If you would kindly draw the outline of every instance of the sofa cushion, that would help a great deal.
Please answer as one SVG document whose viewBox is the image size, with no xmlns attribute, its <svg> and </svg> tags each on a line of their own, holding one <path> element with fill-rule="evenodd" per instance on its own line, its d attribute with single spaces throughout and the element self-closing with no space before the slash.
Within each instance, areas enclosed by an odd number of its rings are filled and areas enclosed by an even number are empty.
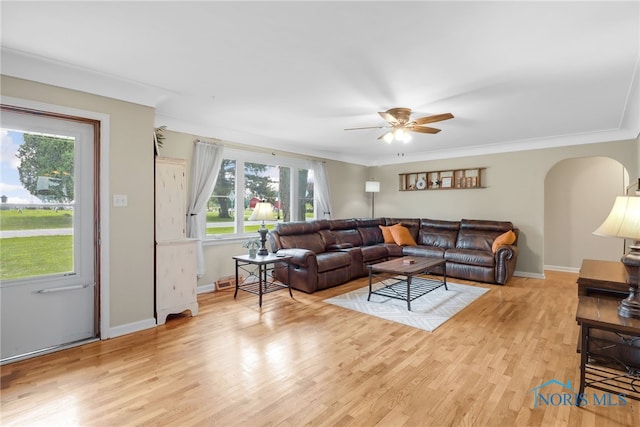
<svg viewBox="0 0 640 427">
<path fill-rule="evenodd" d="M 493 267 L 495 264 L 495 259 L 491 251 L 452 248 L 446 251 L 444 256 L 445 260 L 456 263 L 481 266 L 486 267 Z"/>
<path fill-rule="evenodd" d="M 350 244 L 355 247 L 362 246 L 363 242 L 360 234 L 357 229 L 351 229 L 349 230 L 337 230 L 331 231 L 335 234 L 337 244 L 346 244 L 344 243 Z"/>
<path fill-rule="evenodd" d="M 385 243 L 383 244 L 387 251 L 389 257 L 402 257 L 403 255 L 403 248 L 411 248 L 411 246 L 402 247 L 394 243 Z"/>
<path fill-rule="evenodd" d="M 371 262 L 387 258 L 388 252 L 384 244 L 378 244 L 380 245 L 366 246 L 362 246 L 360 249 L 362 253 L 363 261 L 365 263 L 371 263 Z"/>
<path fill-rule="evenodd" d="M 498 236 L 494 241 L 492 245 L 492 252 L 495 253 L 500 245 L 510 245 L 514 243 L 516 239 L 515 233 L 511 230 L 508 231 Z"/>
<path fill-rule="evenodd" d="M 385 243 L 390 243 L 388 244 L 395 243 L 395 242 L 391 233 L 390 228 L 389 226 L 384 226 L 380 225 L 379 227 L 383 236 L 383 242 Z"/>
<path fill-rule="evenodd" d="M 340 244 L 348 243 L 355 247 L 362 246 L 362 239 L 357 227 L 357 221 L 354 219 L 337 219 L 328 221 L 330 229 L 335 238 L 335 243 Z"/>
<path fill-rule="evenodd" d="M 468 220 L 462 219 L 455 248 L 462 249 L 483 250 L 488 252 L 492 252 L 492 245 L 494 241 L 500 234 L 513 229 L 512 223 L 505 221 L 494 221 Z"/>
<path fill-rule="evenodd" d="M 317 254 L 317 259 L 318 273 L 322 273 L 328 271 L 350 266 L 351 260 L 351 256 L 346 252 L 337 251 L 335 252 L 326 252 L 321 254 Z"/>
<path fill-rule="evenodd" d="M 280 235 L 280 241 L 283 248 L 300 248 L 307 249 L 317 254 L 325 252 L 325 243 L 319 233 L 309 233 L 311 234 L 289 235 Z"/>
<path fill-rule="evenodd" d="M 456 221 L 447 221 L 439 220 L 423 219 L 421 221 L 418 239 L 418 244 L 428 246 L 433 246 L 446 249 L 455 247 L 460 226 L 460 222 Z"/>
<path fill-rule="evenodd" d="M 428 257 L 443 258 L 445 253 L 445 249 L 443 248 L 432 246 L 425 246 L 419 245 L 417 246 L 406 246 L 402 247 L 402 255 L 407 256 L 419 256 Z"/>
<path fill-rule="evenodd" d="M 416 242 L 407 228 L 401 225 L 399 226 L 394 226 L 389 228 L 396 244 L 403 246 L 416 246 Z"/>
<path fill-rule="evenodd" d="M 360 234 L 363 246 L 375 245 L 384 242 L 383 234 L 381 229 L 378 227 L 381 227 L 377 225 L 372 227 L 366 226 L 368 227 L 359 227 L 358 230 Z"/>
<path fill-rule="evenodd" d="M 391 226 L 396 224 L 400 224 L 408 229 L 413 239 L 417 242 L 418 237 L 418 233 L 420 226 L 420 219 L 414 218 L 386 218 L 385 221 L 387 226 Z"/>
</svg>

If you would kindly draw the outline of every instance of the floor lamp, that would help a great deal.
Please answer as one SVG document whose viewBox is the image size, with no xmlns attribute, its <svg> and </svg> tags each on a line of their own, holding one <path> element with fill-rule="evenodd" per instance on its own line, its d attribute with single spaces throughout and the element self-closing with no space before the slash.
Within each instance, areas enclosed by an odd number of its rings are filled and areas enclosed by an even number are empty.
<svg viewBox="0 0 640 427">
<path fill-rule="evenodd" d="M 371 193 L 371 197 L 372 213 L 371 215 L 373 219 L 374 217 L 375 193 L 380 192 L 380 182 L 374 181 L 366 181 L 365 184 L 365 192 L 370 193 Z"/>
<path fill-rule="evenodd" d="M 621 261 L 624 265 L 628 275 L 627 282 L 630 288 L 628 297 L 620 302 L 618 313 L 620 316 L 630 318 L 640 318 L 640 293 L 638 288 L 640 277 L 640 197 L 628 196 L 617 196 L 612 209 L 608 216 L 600 227 L 592 233 L 596 235 L 615 237 L 634 240 L 634 243 L 630 247 L 630 252 L 622 256 Z"/>
</svg>

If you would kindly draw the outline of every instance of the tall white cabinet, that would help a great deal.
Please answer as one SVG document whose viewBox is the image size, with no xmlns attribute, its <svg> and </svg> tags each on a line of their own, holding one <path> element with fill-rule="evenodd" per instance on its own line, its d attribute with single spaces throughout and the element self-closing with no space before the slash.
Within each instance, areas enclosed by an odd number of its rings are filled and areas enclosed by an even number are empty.
<svg viewBox="0 0 640 427">
<path fill-rule="evenodd" d="M 188 309 L 193 317 L 198 314 L 197 296 L 196 240 L 186 238 L 186 200 L 187 194 L 185 170 L 186 166 L 185 160 L 165 157 L 156 157 L 155 187 L 156 281 L 156 316 L 158 325 L 165 324 L 167 315 L 181 313 Z"/>
</svg>

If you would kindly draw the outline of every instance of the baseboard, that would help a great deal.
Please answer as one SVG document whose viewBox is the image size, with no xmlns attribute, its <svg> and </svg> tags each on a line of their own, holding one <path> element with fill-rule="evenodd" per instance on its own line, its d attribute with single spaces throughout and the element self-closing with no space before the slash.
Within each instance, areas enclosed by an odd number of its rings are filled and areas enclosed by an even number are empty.
<svg viewBox="0 0 640 427">
<path fill-rule="evenodd" d="M 529 278 L 540 279 L 545 279 L 545 275 L 543 274 L 528 272 L 518 271 L 514 271 L 514 276 Z"/>
<path fill-rule="evenodd" d="M 114 338 L 147 329 L 156 328 L 156 318 L 151 318 L 140 321 L 118 326 L 110 328 L 110 338 Z"/>
<path fill-rule="evenodd" d="M 208 284 L 206 285 L 198 286 L 196 290 L 196 293 L 199 294 L 205 293 L 214 292 L 216 291 L 215 284 Z"/>
<path fill-rule="evenodd" d="M 578 273 L 580 269 L 575 267 L 558 266 L 548 265 L 544 265 L 544 269 L 546 270 L 564 272 Z"/>
</svg>

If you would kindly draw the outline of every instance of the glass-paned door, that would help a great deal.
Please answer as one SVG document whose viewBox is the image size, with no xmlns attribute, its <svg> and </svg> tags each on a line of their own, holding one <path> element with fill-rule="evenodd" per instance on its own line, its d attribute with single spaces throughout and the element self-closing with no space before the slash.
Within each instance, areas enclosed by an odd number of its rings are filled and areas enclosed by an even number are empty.
<svg viewBox="0 0 640 427">
<path fill-rule="evenodd" d="M 9 111 L 3 108 L 1 120 L 1 151 L 0 250 L 1 358 L 3 362 L 96 337 L 96 295 L 95 262 L 97 250 L 95 239 L 95 185 L 94 178 L 95 124 L 71 119 L 24 112 Z"/>
</svg>

